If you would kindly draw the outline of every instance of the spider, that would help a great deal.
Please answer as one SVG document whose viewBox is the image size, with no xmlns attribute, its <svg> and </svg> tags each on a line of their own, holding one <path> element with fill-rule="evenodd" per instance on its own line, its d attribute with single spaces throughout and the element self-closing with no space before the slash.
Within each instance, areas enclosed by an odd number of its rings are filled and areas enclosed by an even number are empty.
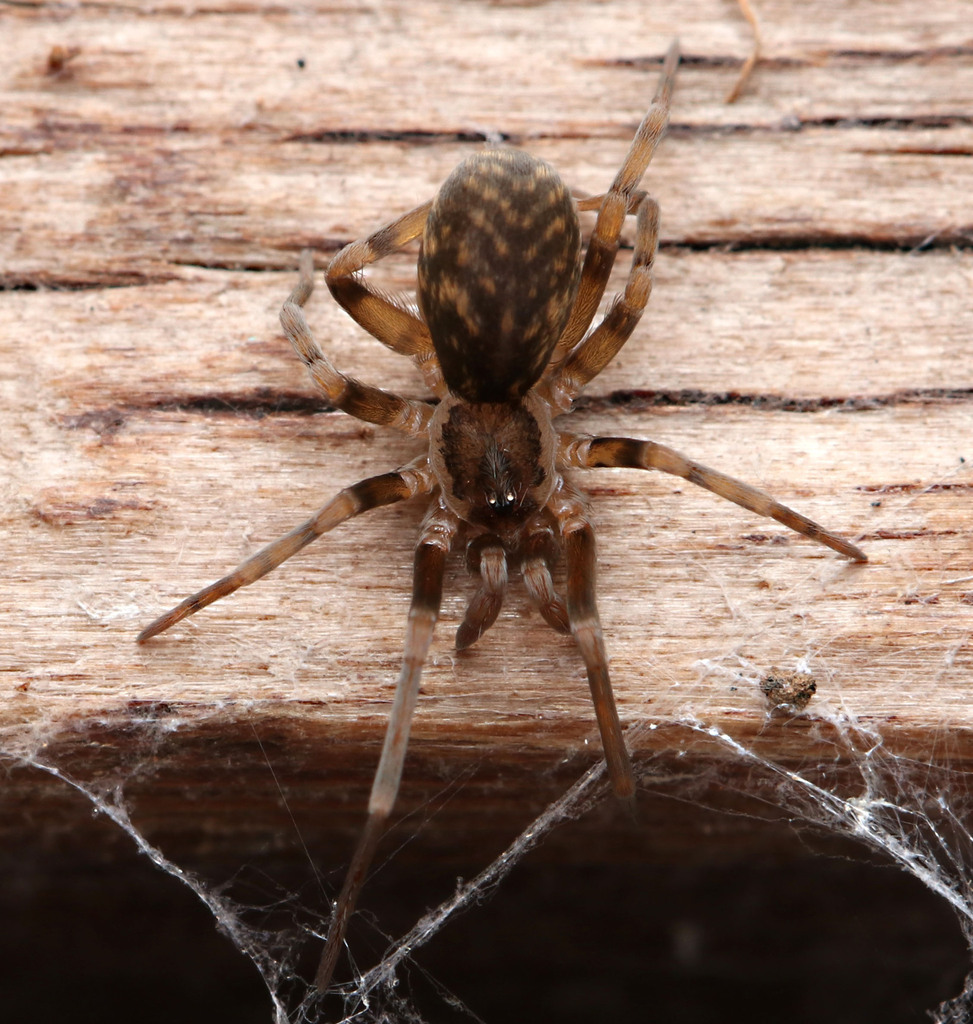
<svg viewBox="0 0 973 1024">
<path fill-rule="evenodd" d="M 584 661 L 612 787 L 622 799 L 634 795 L 634 777 L 611 687 L 606 652 L 595 600 L 595 538 L 586 496 L 564 476 L 568 470 L 601 467 L 652 469 L 679 476 L 863 563 L 867 557 L 857 547 L 756 489 L 652 441 L 578 435 L 553 424 L 588 383 L 604 369 L 631 335 L 649 299 L 659 228 L 659 204 L 637 185 L 665 131 L 679 52 L 674 42 L 665 59 L 655 97 L 608 192 L 576 200 L 550 165 L 519 150 L 493 149 L 468 157 L 449 175 L 436 197 L 338 252 L 325 273 L 331 294 L 356 322 L 391 350 L 413 358 L 438 403 L 406 399 L 347 377 L 337 370 L 318 347 L 302 310 L 313 290 L 311 253 L 301 253 L 298 282 L 280 312 L 281 325 L 314 381 L 332 405 L 364 421 L 398 429 L 423 442 L 423 453 L 405 466 L 346 487 L 306 522 L 258 552 L 233 572 L 188 598 L 145 628 L 137 639 L 142 643 L 204 607 L 265 575 L 321 535 L 367 510 L 421 496 L 429 502 L 414 554 L 414 580 L 401 670 L 362 833 L 339 894 L 314 984 L 327 991 L 359 893 L 396 799 L 423 666 L 439 613 L 447 555 L 465 538 L 467 565 L 479 582 L 456 634 L 456 648 L 468 648 L 494 623 L 505 597 L 509 567 L 519 567 L 530 599 L 555 631 L 572 634 Z M 421 235 L 416 310 L 369 287 L 360 272 Z M 637 217 L 633 259 L 625 290 L 594 329 L 590 329 L 613 267 L 623 223 L 630 213 Z M 578 210 L 598 211 L 596 224 L 582 261 Z M 552 566 L 564 555 L 567 592 L 563 599 L 554 589 Z"/>
</svg>

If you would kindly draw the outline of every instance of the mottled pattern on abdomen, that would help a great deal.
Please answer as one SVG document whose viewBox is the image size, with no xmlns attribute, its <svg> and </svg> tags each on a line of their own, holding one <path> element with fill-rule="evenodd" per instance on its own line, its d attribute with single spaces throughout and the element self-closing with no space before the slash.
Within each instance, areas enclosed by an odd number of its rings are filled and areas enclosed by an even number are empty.
<svg viewBox="0 0 973 1024">
<path fill-rule="evenodd" d="M 447 178 L 432 207 L 424 231 L 418 267 L 418 297 L 449 390 L 470 402 L 503 402 L 523 396 L 540 377 L 574 304 L 580 270 L 580 229 L 572 197 L 554 169 L 546 163 L 518 150 L 494 150 L 467 158 Z"/>
</svg>

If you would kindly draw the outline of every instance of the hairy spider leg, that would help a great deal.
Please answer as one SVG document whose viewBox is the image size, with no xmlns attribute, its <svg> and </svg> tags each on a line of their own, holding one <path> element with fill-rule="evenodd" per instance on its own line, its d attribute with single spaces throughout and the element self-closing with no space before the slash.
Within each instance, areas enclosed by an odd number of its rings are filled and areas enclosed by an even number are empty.
<svg viewBox="0 0 973 1024">
<path fill-rule="evenodd" d="M 392 427 L 412 436 L 424 436 L 434 408 L 425 402 L 405 398 L 361 382 L 338 371 L 317 345 L 302 309 L 313 290 L 313 261 L 310 251 L 306 250 L 301 254 L 299 281 L 283 305 L 280 314 L 281 325 L 314 382 L 335 407 L 359 419 L 380 425 Z"/>
<path fill-rule="evenodd" d="M 741 481 L 692 460 L 672 449 L 651 441 L 617 437 L 594 437 L 563 434 L 560 442 L 559 465 L 592 468 L 604 467 L 615 468 L 653 469 L 680 477 L 760 515 L 774 519 L 790 529 L 830 548 L 840 554 L 857 562 L 867 562 L 867 555 L 852 543 L 826 529 L 819 524 L 777 501 L 768 494 Z"/>
<path fill-rule="evenodd" d="M 575 199 L 578 212 L 598 212 L 609 192 L 596 195 L 586 195 L 572 190 L 572 194 Z M 626 209 L 627 216 L 635 213 L 648 192 L 640 189 L 632 193 L 629 197 Z"/>
<path fill-rule="evenodd" d="M 668 125 L 669 111 L 679 54 L 678 41 L 674 41 L 666 54 L 658 86 L 651 105 L 636 133 L 627 155 L 600 207 L 595 227 L 586 252 L 576 301 L 568 322 L 558 342 L 553 358 L 558 360 L 573 349 L 589 328 L 605 290 L 619 246 L 619 235 L 635 191 Z"/>
<path fill-rule="evenodd" d="M 338 252 L 326 271 L 325 280 L 333 296 L 352 318 L 377 339 L 395 352 L 412 357 L 429 387 L 440 397 L 447 392 L 438 362 L 434 357 L 434 351 L 428 327 L 423 320 L 397 298 L 383 293 L 367 283 L 360 273 L 365 267 L 387 256 L 416 238 L 421 236 L 432 204 L 430 200 L 378 229 L 366 238 L 351 243 Z"/>
<path fill-rule="evenodd" d="M 463 620 L 456 633 L 455 645 L 457 650 L 464 650 L 473 644 L 495 621 L 502 606 L 508 583 L 507 560 L 503 546 L 498 537 L 491 534 L 483 534 L 471 541 L 467 549 L 467 566 L 470 573 L 480 577 L 480 584 L 469 603 Z"/>
<path fill-rule="evenodd" d="M 568 354 L 562 363 L 555 369 L 546 383 L 551 399 L 559 409 L 566 411 L 573 400 L 587 384 L 602 371 L 628 340 L 642 316 L 651 293 L 654 262 L 658 247 L 659 225 L 659 206 L 654 199 L 646 195 L 640 203 L 636 223 L 636 238 L 631 269 L 623 294 L 616 298 L 600 324 Z"/>
<path fill-rule="evenodd" d="M 357 240 L 343 247 L 332 260 L 326 272 L 325 278 L 332 295 L 357 323 L 393 351 L 410 356 L 433 349 L 428 329 L 423 321 L 393 298 L 368 288 L 358 274 L 365 267 L 387 256 L 422 234 L 432 204 L 430 200 L 377 229 L 364 239 Z"/>
<path fill-rule="evenodd" d="M 142 643 L 210 604 L 263 577 L 317 538 L 347 520 L 372 509 L 433 491 L 434 477 L 424 455 L 401 470 L 366 479 L 342 490 L 307 521 L 263 548 L 228 575 L 187 598 L 146 627 L 137 637 L 137 642 Z"/>
<path fill-rule="evenodd" d="M 596 546 L 588 506 L 579 492 L 563 483 L 548 504 L 560 527 L 567 572 L 567 614 L 571 630 L 585 663 L 588 681 L 609 773 L 615 794 L 622 798 L 632 797 L 635 788 L 633 770 L 625 744 L 610 681 L 607 655 L 595 597 L 596 573 Z"/>
<path fill-rule="evenodd" d="M 348 923 L 379 841 L 383 834 L 398 793 L 408 741 L 410 727 L 417 700 L 422 670 L 432 638 L 441 603 L 446 559 L 459 526 L 459 519 L 439 500 L 424 519 L 415 551 L 413 593 L 408 617 L 404 655 L 379 763 L 370 795 L 367 820 L 336 903 L 328 935 L 315 978 L 315 986 L 322 993 L 327 991 L 343 944 Z"/>
</svg>

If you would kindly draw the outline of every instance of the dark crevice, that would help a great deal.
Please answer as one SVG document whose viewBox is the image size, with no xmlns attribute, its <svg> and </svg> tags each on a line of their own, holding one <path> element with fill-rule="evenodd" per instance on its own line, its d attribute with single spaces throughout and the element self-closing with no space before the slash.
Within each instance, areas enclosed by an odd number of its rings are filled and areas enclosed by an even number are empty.
<svg viewBox="0 0 973 1024">
<path fill-rule="evenodd" d="M 956 388 L 905 389 L 884 395 L 821 396 L 797 398 L 784 395 L 750 393 L 735 391 L 711 392 L 694 389 L 662 390 L 644 390 L 636 389 L 615 391 L 606 396 L 580 396 L 575 403 L 575 408 L 591 411 L 622 407 L 630 411 L 640 411 L 655 408 L 681 407 L 742 406 L 756 411 L 810 413 L 828 410 L 847 412 L 863 412 L 904 405 L 928 404 L 965 403 L 973 400 L 973 388 Z"/>
<path fill-rule="evenodd" d="M 457 143 L 500 143 L 509 144 L 522 141 L 522 137 L 504 133 L 490 133 L 474 130 L 436 131 L 427 130 L 379 129 L 322 129 L 317 131 L 299 133 L 284 137 L 284 142 L 305 142 L 339 144 L 355 144 L 375 142 L 400 142 L 418 146 Z"/>
<path fill-rule="evenodd" d="M 936 530 L 928 529 L 900 530 L 881 529 L 861 534 L 858 540 L 863 541 L 886 540 L 912 540 L 936 537 L 946 537 L 958 535 L 960 531 L 955 529 L 948 529 Z M 919 601 L 906 597 L 903 603 L 920 603 Z M 925 603 L 937 603 L 935 602 L 921 602 Z"/>
<path fill-rule="evenodd" d="M 801 117 L 789 115 L 769 124 L 757 124 L 745 122 L 725 123 L 687 123 L 672 121 L 667 132 L 672 138 L 687 138 L 713 135 L 717 136 L 795 133 L 810 129 L 868 129 L 906 131 L 967 127 L 973 124 L 973 117 L 964 112 L 904 116 L 880 115 L 854 117 L 844 116 Z M 385 128 L 339 129 L 322 129 L 285 136 L 284 142 L 333 144 L 399 143 L 414 146 L 453 145 L 458 143 L 482 145 L 487 143 L 522 146 L 532 141 L 586 137 L 575 132 L 541 131 L 522 133 L 456 129 L 439 131 Z"/>
<path fill-rule="evenodd" d="M 881 495 L 892 494 L 900 494 L 958 492 L 966 492 L 973 491 L 973 483 L 941 483 L 929 484 L 918 482 L 909 482 L 905 483 L 860 485 L 854 489 L 862 492 Z M 965 459 L 960 458 L 959 463 L 965 463 Z"/>
<path fill-rule="evenodd" d="M 756 69 L 772 70 L 814 68 L 843 64 L 854 66 L 865 64 L 893 65 L 907 63 L 927 64 L 935 61 L 966 60 L 973 54 L 973 45 L 953 45 L 905 49 L 860 49 L 854 48 L 814 51 L 806 57 L 777 57 L 761 56 L 756 63 Z M 741 56 L 683 54 L 679 62 L 683 67 L 703 69 L 741 68 L 746 58 Z M 661 68 L 663 59 L 659 55 L 585 60 L 581 62 L 588 66 L 621 67 L 649 70 Z"/>
<path fill-rule="evenodd" d="M 944 129 L 969 126 L 973 123 L 973 117 L 967 113 L 945 113 L 912 115 L 906 117 L 900 116 L 878 115 L 864 117 L 854 117 L 836 116 L 800 119 L 800 128 L 872 128 L 902 131 L 922 129 Z"/>
<path fill-rule="evenodd" d="M 310 249 L 317 255 L 334 255 L 348 244 L 356 239 L 348 238 L 335 238 L 327 236 L 306 236 L 296 240 L 289 239 L 287 243 L 269 245 L 265 246 L 266 258 L 259 260 L 193 260 L 188 258 L 168 260 L 171 265 L 190 269 L 215 270 L 237 272 L 278 272 L 282 270 L 297 270 L 299 253 L 305 249 Z"/>
<path fill-rule="evenodd" d="M 660 250 L 669 251 L 741 253 L 746 252 L 799 252 L 812 250 L 908 253 L 939 249 L 967 249 L 973 246 L 973 223 L 925 234 L 921 232 L 883 237 L 869 234 L 818 232 L 798 234 L 751 233 L 741 239 L 729 240 L 725 236 L 707 237 L 703 235 L 660 243 Z"/>
<path fill-rule="evenodd" d="M 898 116 L 880 114 L 854 117 L 842 116 L 800 117 L 792 113 L 770 123 L 735 122 L 731 123 L 693 123 L 671 122 L 667 134 L 674 138 L 688 138 L 704 136 L 727 136 L 737 134 L 757 135 L 762 134 L 792 134 L 811 129 L 873 129 L 905 132 L 935 129 L 948 129 L 973 126 L 973 118 L 968 113 L 945 113 Z"/>
<path fill-rule="evenodd" d="M 818 249 L 831 250 L 850 250 L 909 253 L 934 249 L 965 249 L 973 247 L 973 222 L 929 233 L 919 232 L 882 237 L 871 234 L 857 234 L 822 231 L 789 234 L 750 232 L 742 237 L 730 238 L 723 234 L 714 236 L 692 235 L 660 242 L 659 250 L 673 252 L 715 252 L 727 253 L 760 251 L 799 252 Z M 187 259 L 169 261 L 175 266 L 208 270 L 260 272 L 276 272 L 296 269 L 299 251 L 310 247 L 317 255 L 331 257 L 355 239 L 329 237 L 300 239 L 290 250 L 278 245 L 273 254 L 282 258 L 277 262 L 265 261 L 261 263 L 229 260 L 192 261 Z M 632 250 L 631 243 L 622 242 L 621 250 Z"/>
<path fill-rule="evenodd" d="M 187 413 L 204 417 L 232 417 L 258 420 L 270 417 L 287 415 L 310 416 L 337 411 L 320 397 L 291 391 L 279 391 L 265 387 L 246 393 L 187 396 L 171 395 L 143 401 L 89 410 L 80 414 L 62 417 L 61 422 L 65 428 L 73 430 L 90 430 L 103 437 L 118 433 L 132 416 L 148 413 L 163 412 Z"/>
<path fill-rule="evenodd" d="M 595 67 L 617 67 L 648 71 L 661 70 L 664 58 L 659 56 L 636 56 L 634 57 L 602 58 L 583 59 L 579 62 L 584 66 Z M 686 53 L 680 53 L 679 64 L 680 68 L 708 69 L 741 68 L 747 57 L 714 54 L 708 55 L 697 55 Z M 802 68 L 816 63 L 803 58 L 789 57 L 760 57 L 756 66 L 765 69 Z"/>
<path fill-rule="evenodd" d="M 13 274 L 0 277 L 0 292 L 78 292 L 137 287 L 165 283 L 179 279 L 178 274 L 171 273 L 144 274 L 135 272 L 127 274 L 109 273 L 101 277 L 85 277 L 81 278 L 59 277 L 54 274 L 44 272 L 36 274 Z"/>
<path fill-rule="evenodd" d="M 894 155 L 912 155 L 942 157 L 973 157 L 973 147 L 956 145 L 934 146 L 911 145 L 898 147 L 893 151 Z"/>
<path fill-rule="evenodd" d="M 337 411 L 320 396 L 291 391 L 278 391 L 265 386 L 246 393 L 218 394 L 191 396 L 170 396 L 127 407 L 131 411 L 185 412 L 207 416 L 220 416 L 229 414 L 252 419 L 260 419 L 277 415 L 289 415 L 310 416 Z"/>
<path fill-rule="evenodd" d="M 973 116 L 964 111 L 906 116 L 880 114 L 854 117 L 843 115 L 804 117 L 790 114 L 770 123 L 737 122 L 705 123 L 671 121 L 667 134 L 674 138 L 795 133 L 810 129 L 871 129 L 903 132 L 936 129 L 944 130 L 973 125 Z M 509 132 L 459 128 L 439 130 L 388 128 L 323 128 L 280 136 L 278 142 L 341 145 L 362 145 L 376 143 L 393 143 L 416 147 L 464 144 L 481 146 L 485 144 L 523 146 L 537 140 L 586 139 L 589 135 L 575 131 L 549 131 Z M 191 134 L 195 131 L 189 124 L 161 126 L 130 126 L 119 130 L 96 123 L 60 123 L 46 122 L 41 126 L 46 141 L 43 147 L 35 141 L 9 145 L 0 152 L 0 156 L 23 156 L 43 152 L 53 136 L 72 138 L 119 134 L 125 136 Z M 624 125 L 617 130 L 626 136 L 632 126 Z M 277 134 L 271 125 L 263 128 L 270 135 Z M 250 133 L 258 129 L 251 126 Z"/>
<path fill-rule="evenodd" d="M 887 64 L 916 62 L 925 63 L 937 60 L 964 59 L 973 55 L 973 46 L 967 45 L 935 46 L 934 47 L 896 50 L 890 49 L 886 50 L 878 49 L 871 50 L 850 48 L 833 50 L 830 55 L 833 60 L 857 63 L 870 62 Z"/>
<path fill-rule="evenodd" d="M 884 395 L 798 398 L 780 395 L 737 392 L 709 392 L 697 389 L 616 391 L 606 396 L 580 396 L 574 405 L 578 411 L 595 412 L 616 408 L 637 412 L 658 408 L 714 407 L 731 405 L 745 407 L 755 411 L 809 413 L 830 410 L 845 412 L 864 412 L 902 405 L 964 403 L 973 401 L 973 388 L 952 388 L 908 389 Z M 314 416 L 338 411 L 321 397 L 296 391 L 277 391 L 268 387 L 248 392 L 200 395 L 169 395 L 149 400 L 87 411 L 82 414 L 62 418 L 62 424 L 69 429 L 90 429 L 102 436 L 117 433 L 132 415 L 156 412 L 172 412 L 211 417 L 241 417 L 258 420 L 275 416 Z M 435 405 L 437 399 L 425 397 L 425 401 Z"/>
<path fill-rule="evenodd" d="M 291 254 L 286 250 L 267 248 L 267 258 L 258 260 L 254 259 L 193 260 L 189 259 L 169 260 L 171 265 L 194 270 L 220 271 L 250 273 L 276 273 L 287 270 L 297 272 L 299 253 L 305 248 L 310 248 L 317 254 L 334 254 L 348 242 L 328 240 L 326 244 L 320 246 L 312 243 L 296 245 Z"/>
</svg>

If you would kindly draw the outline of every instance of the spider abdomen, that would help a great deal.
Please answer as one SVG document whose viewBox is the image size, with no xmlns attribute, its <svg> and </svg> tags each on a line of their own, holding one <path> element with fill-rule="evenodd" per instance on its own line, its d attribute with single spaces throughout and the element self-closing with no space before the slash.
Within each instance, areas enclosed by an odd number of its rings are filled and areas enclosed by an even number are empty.
<svg viewBox="0 0 973 1024">
<path fill-rule="evenodd" d="M 427 218 L 418 265 L 418 298 L 449 390 L 469 402 L 506 402 L 522 397 L 539 380 L 569 316 L 576 295 L 580 271 L 580 227 L 571 194 L 551 165 L 518 150 L 495 150 L 468 157 L 447 177 Z"/>
</svg>

